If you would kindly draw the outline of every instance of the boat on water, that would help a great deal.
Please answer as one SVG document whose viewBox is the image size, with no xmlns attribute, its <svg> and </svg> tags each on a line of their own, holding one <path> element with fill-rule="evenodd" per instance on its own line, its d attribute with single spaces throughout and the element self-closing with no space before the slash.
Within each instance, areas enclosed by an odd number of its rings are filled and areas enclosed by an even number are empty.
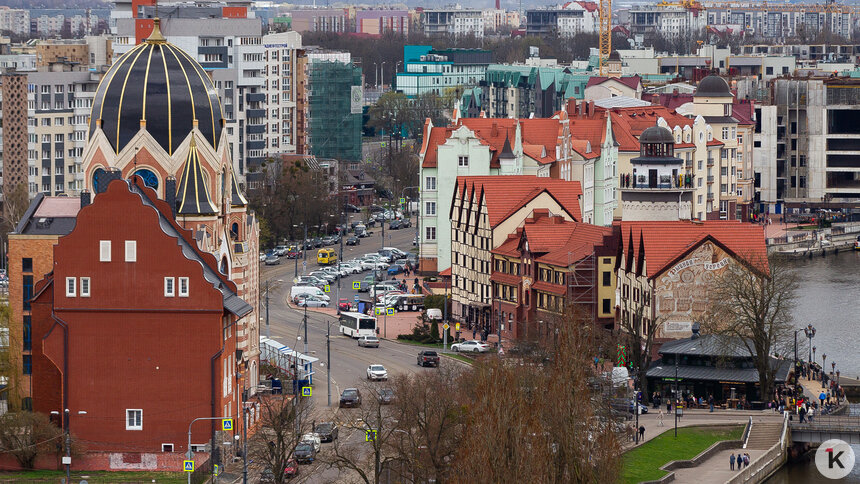
<svg viewBox="0 0 860 484">
<path fill-rule="evenodd" d="M 854 250 L 860 250 L 860 235 L 856 237 L 854 244 Z"/>
</svg>

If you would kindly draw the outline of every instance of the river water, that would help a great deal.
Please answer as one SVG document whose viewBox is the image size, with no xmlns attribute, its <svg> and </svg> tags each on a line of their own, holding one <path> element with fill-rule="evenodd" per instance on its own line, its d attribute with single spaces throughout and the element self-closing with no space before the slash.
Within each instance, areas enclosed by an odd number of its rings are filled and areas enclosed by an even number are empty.
<svg viewBox="0 0 860 484">
<path fill-rule="evenodd" d="M 811 323 L 817 329 L 812 343 L 817 349 L 815 354 L 816 362 L 822 364 L 822 352 L 827 354 L 826 365 L 829 372 L 833 361 L 842 374 L 854 378 L 860 377 L 860 352 L 856 351 L 860 343 L 860 266 L 860 251 L 842 251 L 838 254 L 799 260 L 793 263 L 797 268 L 800 290 L 796 309 L 795 326 L 799 328 Z M 818 473 L 812 460 L 806 459 L 783 468 L 775 476 L 768 480 L 767 484 L 782 484 L 832 482 Z M 853 446 L 858 463 L 850 475 L 839 482 L 860 484 L 860 446 Z M 798 354 L 808 355 L 808 341 L 801 331 L 798 335 Z"/>
</svg>

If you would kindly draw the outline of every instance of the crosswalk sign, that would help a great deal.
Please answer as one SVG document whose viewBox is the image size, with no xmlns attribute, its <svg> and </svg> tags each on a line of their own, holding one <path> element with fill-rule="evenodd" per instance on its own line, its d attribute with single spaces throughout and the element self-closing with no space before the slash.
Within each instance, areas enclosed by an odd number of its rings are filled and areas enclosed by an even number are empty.
<svg viewBox="0 0 860 484">
<path fill-rule="evenodd" d="M 387 315 L 394 315 L 394 308 L 387 308 Z"/>
<path fill-rule="evenodd" d="M 330 285 L 325 285 L 324 288 L 324 292 L 326 293 L 330 293 Z"/>
<path fill-rule="evenodd" d="M 302 386 L 302 396 L 305 397 L 311 397 L 312 395 L 312 387 L 308 386 L 304 386 L 303 388 Z"/>
<path fill-rule="evenodd" d="M 230 418 L 226 419 L 222 419 L 222 430 L 225 431 L 229 431 L 233 430 L 233 420 Z"/>
<path fill-rule="evenodd" d="M 405 202 L 405 198 L 400 198 L 400 205 L 405 205 L 406 201 Z"/>
<path fill-rule="evenodd" d="M 353 289 L 355 290 L 359 290 L 360 288 L 360 281 L 356 281 L 354 282 L 353 283 Z"/>
<path fill-rule="evenodd" d="M 195 464 L 193 460 L 186 460 L 183 462 L 184 466 L 184 471 L 187 472 L 193 472 L 194 470 Z"/>
</svg>

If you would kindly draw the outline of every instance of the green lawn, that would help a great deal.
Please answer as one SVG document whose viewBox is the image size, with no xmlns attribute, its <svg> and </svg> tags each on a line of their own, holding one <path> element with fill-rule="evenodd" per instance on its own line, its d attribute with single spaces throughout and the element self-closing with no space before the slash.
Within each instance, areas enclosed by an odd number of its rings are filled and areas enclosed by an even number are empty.
<svg viewBox="0 0 860 484">
<path fill-rule="evenodd" d="M 85 479 L 89 483 L 137 483 L 182 484 L 187 482 L 187 476 L 181 472 L 117 472 L 94 471 L 90 472 L 71 472 L 71 482 L 76 483 Z M 33 470 L 35 471 L 0 472 L 0 482 L 56 483 L 65 478 L 65 471 Z"/>
<path fill-rule="evenodd" d="M 676 439 L 672 430 L 668 430 L 656 438 L 624 454 L 621 477 L 621 482 L 627 484 L 634 484 L 642 481 L 655 480 L 664 476 L 667 472 L 659 468 L 672 460 L 687 460 L 696 456 L 716 442 L 724 440 L 740 440 L 743 433 L 743 427 L 687 427 L 678 429 L 678 435 Z"/>
</svg>

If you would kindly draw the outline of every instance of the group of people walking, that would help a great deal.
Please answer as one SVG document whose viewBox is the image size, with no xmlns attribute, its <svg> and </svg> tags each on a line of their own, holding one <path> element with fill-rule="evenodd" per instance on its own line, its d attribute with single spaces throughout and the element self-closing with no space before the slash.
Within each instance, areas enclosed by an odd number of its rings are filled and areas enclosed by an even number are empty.
<svg viewBox="0 0 860 484">
<path fill-rule="evenodd" d="M 737 463 L 737 470 L 741 471 L 740 470 L 749 465 L 750 461 L 750 457 L 748 453 L 738 453 L 737 456 L 733 453 L 730 456 L 730 469 L 735 471 L 735 467 Z"/>
</svg>

